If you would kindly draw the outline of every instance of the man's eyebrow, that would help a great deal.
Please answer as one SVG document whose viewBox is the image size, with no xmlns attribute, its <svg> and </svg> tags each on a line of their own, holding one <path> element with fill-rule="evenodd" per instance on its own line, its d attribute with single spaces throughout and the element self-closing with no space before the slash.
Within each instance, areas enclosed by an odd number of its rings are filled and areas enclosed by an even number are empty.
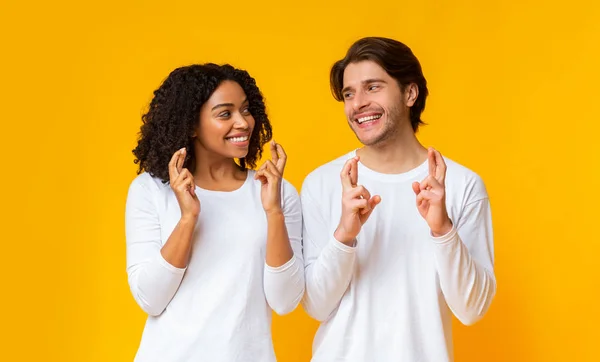
<svg viewBox="0 0 600 362">
<path fill-rule="evenodd" d="M 365 80 L 362 82 L 361 82 L 364 86 L 364 84 L 379 83 L 388 83 L 384 80 L 379 78 L 373 78 Z"/>
<path fill-rule="evenodd" d="M 379 78 L 371 78 L 369 79 L 368 79 L 361 81 L 361 85 L 365 85 L 375 83 L 382 83 L 386 84 L 388 83 L 384 80 Z M 343 88 L 341 92 L 342 94 L 353 88 L 351 86 L 347 86 Z"/>
</svg>

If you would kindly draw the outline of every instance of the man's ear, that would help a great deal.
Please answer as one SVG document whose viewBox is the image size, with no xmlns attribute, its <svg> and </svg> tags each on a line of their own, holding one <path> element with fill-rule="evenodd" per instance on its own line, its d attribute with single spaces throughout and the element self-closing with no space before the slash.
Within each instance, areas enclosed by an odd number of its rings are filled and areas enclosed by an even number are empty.
<svg viewBox="0 0 600 362">
<path fill-rule="evenodd" d="M 417 84 L 413 83 L 409 83 L 405 88 L 404 96 L 405 98 L 405 103 L 408 107 L 412 107 L 416 101 L 418 97 L 419 92 Z"/>
</svg>

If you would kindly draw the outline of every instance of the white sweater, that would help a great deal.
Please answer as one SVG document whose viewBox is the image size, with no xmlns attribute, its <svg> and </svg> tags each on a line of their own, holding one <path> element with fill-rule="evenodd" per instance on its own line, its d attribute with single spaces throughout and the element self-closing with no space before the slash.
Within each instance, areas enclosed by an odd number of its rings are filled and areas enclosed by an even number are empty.
<svg viewBox="0 0 600 362">
<path fill-rule="evenodd" d="M 304 278 L 301 245 L 302 216 L 299 196 L 294 187 L 284 180 L 282 187 L 282 201 L 286 224 L 294 254 L 290 261 L 278 268 L 271 268 L 265 264 L 267 221 L 260 199 L 261 183 L 254 180 L 254 171 L 249 171 L 247 179 L 241 188 L 231 192 L 208 191 L 197 187 L 196 191 L 201 204 L 201 211 L 193 236 L 193 243 L 190 260 L 186 269 L 175 268 L 162 258 L 159 250 L 169 237 L 180 218 L 180 208 L 171 187 L 145 173 L 139 175 L 130 185 L 126 208 L 127 270 L 131 292 L 142 309 L 149 314 L 135 361 L 204 361 L 219 362 L 248 361 L 275 361 L 271 335 L 271 309 L 280 314 L 291 312 L 301 300 L 304 290 Z"/>
<path fill-rule="evenodd" d="M 359 162 L 358 184 L 366 187 L 372 195 L 380 195 L 382 199 L 358 235 L 356 247 L 350 247 L 337 241 L 333 236 L 341 215 L 341 184 L 339 175 L 345 161 L 356 155 L 354 151 L 314 170 L 305 180 L 301 194 L 304 222 L 303 234 L 306 286 L 306 292 L 302 302 L 305 310 L 314 318 L 322 322 L 313 342 L 313 362 L 358 361 L 442 362 L 453 360 L 451 326 L 452 312 L 463 324 L 473 324 L 485 314 L 493 298 L 496 288 L 493 266 L 493 238 L 490 205 L 484 184 L 476 174 L 447 158 L 446 197 L 448 213 L 455 227 L 449 234 L 439 238 L 432 237 L 428 226 L 417 210 L 416 198 L 411 186 L 412 181 L 422 181 L 428 174 L 427 162 L 408 172 L 400 174 L 382 174 L 369 169 Z"/>
</svg>

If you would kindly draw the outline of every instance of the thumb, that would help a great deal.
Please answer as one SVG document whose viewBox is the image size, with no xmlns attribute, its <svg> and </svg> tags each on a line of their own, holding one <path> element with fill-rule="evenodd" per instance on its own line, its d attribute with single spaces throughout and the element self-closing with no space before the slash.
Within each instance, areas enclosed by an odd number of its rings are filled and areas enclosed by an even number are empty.
<svg viewBox="0 0 600 362">
<path fill-rule="evenodd" d="M 374 195 L 369 201 L 369 205 L 370 203 L 371 208 L 373 208 L 381 202 L 381 197 L 378 195 Z"/>
<path fill-rule="evenodd" d="M 418 182 L 413 182 L 412 185 L 413 190 L 417 196 L 420 192 L 420 183 Z"/>
<path fill-rule="evenodd" d="M 363 210 L 367 210 L 366 212 L 362 213 L 361 218 L 363 222 L 367 220 L 367 219 L 373 211 L 376 206 L 381 202 L 381 198 L 379 195 L 375 195 L 368 200 L 368 208 L 367 208 Z"/>
</svg>

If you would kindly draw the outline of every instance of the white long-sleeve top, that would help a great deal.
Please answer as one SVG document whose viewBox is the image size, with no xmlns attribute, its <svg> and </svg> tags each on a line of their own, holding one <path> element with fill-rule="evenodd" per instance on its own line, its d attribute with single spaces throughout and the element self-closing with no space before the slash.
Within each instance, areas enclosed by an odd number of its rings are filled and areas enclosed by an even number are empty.
<svg viewBox="0 0 600 362">
<path fill-rule="evenodd" d="M 321 323 L 313 343 L 313 362 L 345 361 L 350 362 L 378 361 L 440 362 L 453 361 L 451 325 L 452 313 L 464 324 L 473 324 L 485 314 L 495 294 L 496 286 L 493 268 L 493 238 L 490 205 L 484 183 L 475 173 L 447 158 L 446 195 L 447 210 L 454 226 L 453 230 L 443 237 L 435 238 L 416 207 L 416 197 L 410 184 L 421 181 L 429 174 L 427 162 L 408 172 L 400 174 L 380 174 L 358 163 L 358 184 L 366 187 L 372 195 L 380 195 L 382 200 L 361 230 L 354 248 L 341 243 L 332 236 L 340 220 L 342 187 L 339 174 L 346 160 L 357 155 L 354 151 L 314 170 L 305 180 L 301 193 L 304 222 L 303 235 L 306 289 L 302 304 L 305 310 Z"/>
<path fill-rule="evenodd" d="M 304 275 L 301 245 L 302 220 L 300 199 L 294 187 L 284 180 L 282 184 L 282 203 L 287 229 L 294 255 L 286 264 L 276 268 L 269 267 L 265 261 L 267 230 L 267 219 L 261 203 L 261 183 L 254 180 L 254 171 L 248 171 L 247 179 L 241 188 L 231 192 L 210 191 L 195 187 L 201 206 L 201 211 L 195 228 L 190 259 L 187 268 L 181 269 L 170 265 L 161 255 L 160 251 L 180 219 L 180 207 L 170 186 L 144 172 L 131 183 L 127 198 L 126 211 L 127 272 L 131 291 L 138 304 L 149 315 L 135 360 L 140 362 L 155 361 L 203 361 L 220 362 L 249 361 L 275 361 L 271 335 L 271 309 L 282 315 L 292 311 L 300 301 L 304 292 Z"/>
</svg>

